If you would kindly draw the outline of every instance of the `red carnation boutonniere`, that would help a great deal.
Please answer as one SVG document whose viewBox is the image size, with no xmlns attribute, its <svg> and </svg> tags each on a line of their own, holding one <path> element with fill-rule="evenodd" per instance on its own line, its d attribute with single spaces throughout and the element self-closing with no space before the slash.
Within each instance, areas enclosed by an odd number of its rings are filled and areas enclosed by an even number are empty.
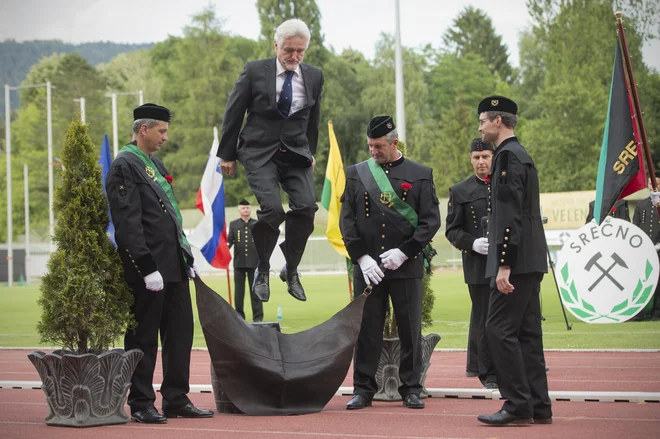
<svg viewBox="0 0 660 439">
<path fill-rule="evenodd" d="M 173 178 L 172 176 L 168 174 L 169 175 L 164 175 L 164 177 L 168 182 L 168 183 L 172 184 L 174 179 Z"/>
<path fill-rule="evenodd" d="M 401 188 L 403 191 L 407 191 L 411 189 L 412 187 L 411 183 L 405 182 L 401 184 Z"/>
<path fill-rule="evenodd" d="M 486 183 L 489 183 L 490 179 L 490 174 L 487 174 L 484 179 L 485 184 Z"/>
<path fill-rule="evenodd" d="M 615 208 L 617 207 L 612 207 L 611 212 L 614 213 L 615 213 L 617 209 Z"/>
</svg>

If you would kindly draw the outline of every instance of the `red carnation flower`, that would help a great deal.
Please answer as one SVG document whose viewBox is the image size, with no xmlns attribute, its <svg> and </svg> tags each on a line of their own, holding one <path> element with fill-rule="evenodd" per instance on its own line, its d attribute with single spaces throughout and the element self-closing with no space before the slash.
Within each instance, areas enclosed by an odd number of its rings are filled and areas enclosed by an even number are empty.
<svg viewBox="0 0 660 439">
<path fill-rule="evenodd" d="M 617 207 L 613 207 L 611 210 L 612 213 L 615 213 L 617 209 L 615 208 Z"/>
<path fill-rule="evenodd" d="M 487 174 L 484 179 L 485 182 L 488 183 L 489 183 L 490 179 L 490 174 Z"/>
<path fill-rule="evenodd" d="M 405 182 L 401 184 L 401 188 L 403 191 L 407 191 L 411 189 L 412 187 L 413 186 L 409 183 Z"/>
<path fill-rule="evenodd" d="M 172 176 L 168 174 L 169 175 L 165 175 L 164 177 L 171 185 L 173 181 L 173 177 Z"/>
</svg>

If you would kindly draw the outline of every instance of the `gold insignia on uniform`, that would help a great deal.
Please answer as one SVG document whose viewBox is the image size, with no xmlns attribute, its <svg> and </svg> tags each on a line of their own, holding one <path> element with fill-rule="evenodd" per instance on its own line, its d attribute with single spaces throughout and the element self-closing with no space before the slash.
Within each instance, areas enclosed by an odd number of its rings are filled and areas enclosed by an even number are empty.
<svg viewBox="0 0 660 439">
<path fill-rule="evenodd" d="M 146 174 L 147 174 L 149 178 L 153 178 L 155 177 L 155 173 L 154 169 L 148 166 L 145 167 Z"/>
<path fill-rule="evenodd" d="M 499 100 L 494 100 L 496 99 L 492 100 L 491 101 L 491 105 L 493 106 L 497 106 L 499 104 Z"/>
<path fill-rule="evenodd" d="M 506 177 L 507 173 L 506 170 L 502 170 L 501 172 L 501 176 L 504 177 Z"/>
<path fill-rule="evenodd" d="M 386 126 L 388 129 L 392 129 L 392 125 L 391 123 L 387 123 Z"/>
<path fill-rule="evenodd" d="M 380 202 L 388 207 L 392 207 L 394 205 L 393 200 L 393 194 L 390 192 L 382 192 L 380 196 Z"/>
</svg>

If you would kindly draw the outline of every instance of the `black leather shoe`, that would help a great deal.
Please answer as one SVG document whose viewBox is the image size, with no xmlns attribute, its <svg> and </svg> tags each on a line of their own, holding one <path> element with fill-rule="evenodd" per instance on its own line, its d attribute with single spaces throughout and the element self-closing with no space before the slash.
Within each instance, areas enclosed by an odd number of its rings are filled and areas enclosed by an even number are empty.
<svg viewBox="0 0 660 439">
<path fill-rule="evenodd" d="M 210 418 L 214 416 L 214 412 L 210 410 L 200 409 L 194 406 L 192 402 L 182 407 L 177 409 L 173 409 L 163 410 L 164 416 L 168 418 L 175 418 L 179 417 L 184 418 Z"/>
<path fill-rule="evenodd" d="M 282 281 L 287 283 L 287 290 L 289 294 L 298 300 L 302 301 L 306 301 L 306 298 L 304 290 L 300 282 L 299 275 L 297 272 L 289 273 L 287 269 L 285 264 L 280 272 L 280 278 Z"/>
<path fill-rule="evenodd" d="M 498 389 L 498 387 L 497 382 L 490 381 L 483 384 L 483 386 L 484 389 L 489 389 L 491 390 Z"/>
<path fill-rule="evenodd" d="M 252 291 L 256 298 L 262 302 L 266 302 L 270 299 L 269 276 L 269 272 L 262 273 L 257 269 L 255 269 L 255 275 L 254 282 L 252 286 Z"/>
<path fill-rule="evenodd" d="M 512 415 L 502 409 L 494 414 L 484 415 L 479 415 L 477 419 L 481 422 L 486 424 L 495 426 L 512 425 L 529 425 L 534 424 L 533 418 L 524 418 Z"/>
<path fill-rule="evenodd" d="M 406 396 L 403 401 L 403 405 L 408 408 L 415 409 L 422 409 L 425 407 L 424 403 L 419 397 L 417 394 L 410 394 Z"/>
<path fill-rule="evenodd" d="M 534 420 L 534 424 L 552 424 L 552 417 L 536 417 L 536 416 L 532 419 Z"/>
<path fill-rule="evenodd" d="M 155 407 L 150 407 L 146 409 L 132 413 L 131 419 L 139 423 L 152 424 L 163 424 L 167 423 L 167 418 L 158 412 Z"/>
<path fill-rule="evenodd" d="M 354 395 L 353 397 L 346 406 L 346 410 L 356 410 L 361 409 L 372 406 L 372 401 L 361 395 Z"/>
</svg>

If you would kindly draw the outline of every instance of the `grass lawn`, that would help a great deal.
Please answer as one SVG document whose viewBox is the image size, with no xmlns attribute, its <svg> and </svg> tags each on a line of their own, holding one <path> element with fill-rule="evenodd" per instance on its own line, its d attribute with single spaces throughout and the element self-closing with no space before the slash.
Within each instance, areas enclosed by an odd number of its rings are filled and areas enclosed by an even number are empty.
<svg viewBox="0 0 660 439">
<path fill-rule="evenodd" d="M 620 324 L 586 324 L 569 315 L 569 323 L 573 323 L 573 329 L 567 332 L 553 279 L 551 274 L 545 277 L 542 287 L 543 313 L 546 319 L 543 324 L 545 348 L 584 349 L 628 348 L 633 349 L 660 349 L 660 322 L 635 322 Z M 302 331 L 327 319 L 347 304 L 349 299 L 346 276 L 303 276 L 302 281 L 307 293 L 308 302 L 300 302 L 289 296 L 283 283 L 276 277 L 271 277 L 271 300 L 264 304 L 265 320 L 275 320 L 278 305 L 282 305 L 283 311 L 282 325 L 283 332 L 290 333 Z M 437 332 L 442 338 L 437 348 L 466 348 L 470 303 L 468 292 L 460 271 L 437 273 L 432 278 L 436 298 L 433 312 L 434 324 L 423 332 Z M 36 326 L 41 312 L 37 304 L 39 293 L 38 285 L 18 287 L 0 287 L 0 347 L 40 347 Z M 226 279 L 206 279 L 211 287 L 227 298 L 227 288 Z M 201 329 L 196 319 L 194 347 L 204 347 L 205 343 Z M 246 300 L 246 312 L 249 320 L 251 316 L 250 302 Z"/>
</svg>

